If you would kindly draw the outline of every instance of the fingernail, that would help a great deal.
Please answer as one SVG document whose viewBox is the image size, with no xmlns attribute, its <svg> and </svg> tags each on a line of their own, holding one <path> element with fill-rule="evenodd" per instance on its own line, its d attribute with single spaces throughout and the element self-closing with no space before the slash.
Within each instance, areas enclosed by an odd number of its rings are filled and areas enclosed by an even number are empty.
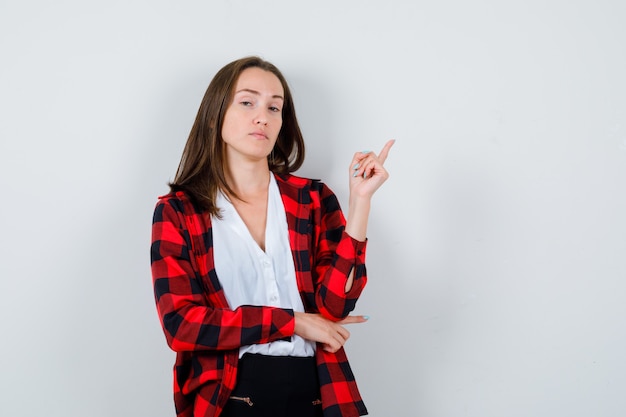
<svg viewBox="0 0 626 417">
<path fill-rule="evenodd" d="M 365 171 L 363 174 L 363 178 L 365 179 L 367 175 Z"/>
<path fill-rule="evenodd" d="M 358 173 L 359 172 L 354 172 L 353 177 L 356 177 Z"/>
<path fill-rule="evenodd" d="M 352 168 L 353 170 L 357 170 L 360 166 L 360 163 L 356 163 Z"/>
<path fill-rule="evenodd" d="M 371 152 L 369 150 L 365 150 L 360 153 L 366 154 Z"/>
<path fill-rule="evenodd" d="M 370 318 L 370 316 L 366 315 L 365 315 L 362 317 L 366 320 L 369 320 Z"/>
</svg>

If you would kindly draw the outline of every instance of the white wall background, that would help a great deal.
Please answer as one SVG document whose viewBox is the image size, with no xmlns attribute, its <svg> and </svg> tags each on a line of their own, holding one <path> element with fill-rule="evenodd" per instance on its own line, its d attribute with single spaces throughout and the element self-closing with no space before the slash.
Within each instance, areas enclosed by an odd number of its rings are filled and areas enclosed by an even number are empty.
<svg viewBox="0 0 626 417">
<path fill-rule="evenodd" d="M 171 370 L 173 359 L 159 327 L 152 297 L 148 255 L 151 214 L 157 195 L 165 194 L 206 86 L 216 71 L 229 60 L 256 53 L 279 65 L 291 83 L 310 154 L 301 174 L 322 178 L 347 201 L 346 166 L 354 150 L 378 150 L 389 137 L 398 141 L 387 163 L 392 177 L 378 195 L 371 219 L 369 257 L 370 283 L 357 312 L 371 315 L 370 323 L 354 328 L 347 349 L 371 416 L 478 417 L 624 416 L 626 410 L 626 3 L 620 0 L 427 1 L 197 1 L 0 1 L 0 331 L 0 416 L 172 417 Z"/>
</svg>

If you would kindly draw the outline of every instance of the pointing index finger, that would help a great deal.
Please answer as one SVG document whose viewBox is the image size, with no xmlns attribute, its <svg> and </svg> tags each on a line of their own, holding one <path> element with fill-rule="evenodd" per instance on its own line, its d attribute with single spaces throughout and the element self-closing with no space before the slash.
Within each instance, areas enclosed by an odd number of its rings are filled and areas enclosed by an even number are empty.
<svg viewBox="0 0 626 417">
<path fill-rule="evenodd" d="M 395 142 L 395 138 L 391 140 L 387 141 L 380 153 L 378 157 L 382 165 L 386 159 L 388 155 L 391 148 Z"/>
</svg>

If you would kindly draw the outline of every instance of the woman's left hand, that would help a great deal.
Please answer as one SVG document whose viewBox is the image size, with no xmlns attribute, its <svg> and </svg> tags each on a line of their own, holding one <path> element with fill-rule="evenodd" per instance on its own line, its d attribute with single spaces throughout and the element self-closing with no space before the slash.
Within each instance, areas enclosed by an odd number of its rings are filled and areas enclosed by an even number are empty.
<svg viewBox="0 0 626 417">
<path fill-rule="evenodd" d="M 371 202 L 371 198 L 378 188 L 388 179 L 389 175 L 383 165 L 395 140 L 391 140 L 386 143 L 378 156 L 372 152 L 357 152 L 354 156 L 350 168 L 350 177 L 349 186 L 350 192 L 348 213 L 345 232 L 353 238 L 359 241 L 364 241 L 366 238 L 367 226 Z M 352 286 L 352 273 L 346 282 L 345 291 L 348 292 Z"/>
<path fill-rule="evenodd" d="M 377 189 L 388 179 L 389 175 L 384 167 L 384 163 L 392 146 L 396 140 L 389 140 L 378 155 L 373 152 L 356 152 L 350 166 L 350 194 L 352 198 L 359 197 L 371 198 Z"/>
</svg>

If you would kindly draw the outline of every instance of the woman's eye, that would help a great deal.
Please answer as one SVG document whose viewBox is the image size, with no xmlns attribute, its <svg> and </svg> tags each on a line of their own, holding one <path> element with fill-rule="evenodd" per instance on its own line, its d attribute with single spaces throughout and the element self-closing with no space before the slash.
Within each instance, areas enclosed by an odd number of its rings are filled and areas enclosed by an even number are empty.
<svg viewBox="0 0 626 417">
<path fill-rule="evenodd" d="M 273 106 L 272 105 L 269 109 L 273 112 L 280 112 L 281 110 L 280 108 Z"/>
<path fill-rule="evenodd" d="M 240 104 L 242 104 L 244 106 L 250 106 L 253 104 L 249 101 L 241 101 Z"/>
</svg>

